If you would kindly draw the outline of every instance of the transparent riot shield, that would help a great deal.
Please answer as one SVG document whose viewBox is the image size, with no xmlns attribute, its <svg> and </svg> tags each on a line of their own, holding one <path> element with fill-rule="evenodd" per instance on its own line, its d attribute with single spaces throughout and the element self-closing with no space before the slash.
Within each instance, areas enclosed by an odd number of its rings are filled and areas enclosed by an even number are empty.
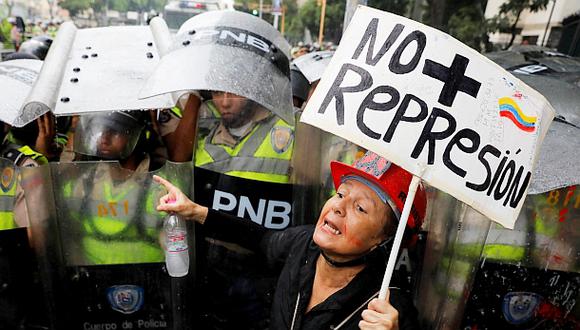
<svg viewBox="0 0 580 330">
<path fill-rule="evenodd" d="M 288 123 L 292 123 L 293 116 L 289 61 L 290 46 L 280 33 L 265 21 L 244 12 L 225 10 L 221 11 L 209 11 L 192 17 L 183 24 L 175 36 L 169 52 L 163 57 L 141 92 L 141 97 L 148 97 L 166 93 L 193 90 L 216 90 L 236 94 L 253 100 L 282 118 Z"/>
<path fill-rule="evenodd" d="M 115 162 L 81 162 L 77 163 L 56 163 L 37 168 L 26 168 L 23 172 L 23 185 L 30 217 L 32 238 L 41 263 L 41 272 L 54 329 L 136 329 L 140 328 L 157 329 L 187 329 L 191 324 L 188 319 L 187 283 L 195 274 L 194 232 L 189 229 L 190 263 L 189 275 L 183 278 L 172 278 L 166 273 L 164 258 L 162 227 L 163 214 L 155 210 L 160 197 L 167 192 L 162 187 L 153 182 L 152 175 L 157 174 L 166 178 L 186 192 L 190 192 L 192 163 L 166 163 L 160 170 L 153 172 L 134 172 L 123 169 Z"/>
<path fill-rule="evenodd" d="M 351 165 L 356 159 L 364 154 L 365 150 L 352 143 L 341 138 L 299 121 L 300 111 L 297 115 L 296 124 L 296 143 L 294 149 L 293 163 L 292 167 L 294 188 L 294 224 L 312 224 L 316 223 L 320 211 L 325 202 L 334 194 L 334 187 L 332 178 L 330 174 L 330 162 L 336 160 Z"/>
<path fill-rule="evenodd" d="M 474 210 L 443 193 L 437 192 L 434 200 L 437 206 L 432 210 L 429 237 L 418 298 L 418 307 L 426 329 L 579 329 L 580 311 L 576 303 L 580 295 L 579 231 L 576 222 L 579 214 L 580 194 L 575 185 L 536 195 L 528 195 L 514 230 L 505 229 L 494 224 Z"/>
<path fill-rule="evenodd" d="M 204 104 L 217 120 L 205 120 L 212 125 L 198 129 L 197 143 L 195 151 L 195 201 L 210 208 L 228 213 L 256 223 L 268 229 L 282 230 L 292 225 L 293 212 L 291 174 L 291 165 L 294 143 L 294 127 L 289 125 L 285 121 L 268 111 L 258 110 L 253 113 L 253 120 L 237 139 L 231 135 L 238 132 L 227 127 L 228 118 L 220 118 L 215 99 Z M 269 269 L 258 255 L 234 243 L 214 239 L 203 233 L 203 226 L 199 226 L 198 234 L 200 266 L 205 271 L 199 277 L 202 296 L 207 297 L 196 309 L 200 328 L 209 329 L 258 329 L 267 328 L 271 302 L 277 277 L 277 270 Z M 243 104 L 245 100 L 232 100 Z M 226 117 L 229 112 L 224 110 Z"/>
<path fill-rule="evenodd" d="M 576 329 L 580 329 L 580 308 L 576 305 L 580 295 L 580 230 L 576 221 L 580 218 L 580 192 L 575 185 L 536 195 L 529 195 L 514 230 L 507 230 L 495 225 L 490 229 L 463 317 L 462 326 L 474 328 Z"/>
<path fill-rule="evenodd" d="M 301 122 L 299 119 L 301 112 L 296 114 L 296 143 L 294 149 L 293 161 L 292 165 L 293 171 L 293 182 L 294 186 L 293 195 L 293 223 L 298 224 L 312 224 L 316 223 L 318 214 L 324 203 L 322 196 L 323 192 L 324 183 L 321 177 L 322 169 L 325 165 L 321 162 L 325 155 L 322 152 L 322 138 L 326 133 L 317 128 Z"/>
<path fill-rule="evenodd" d="M 466 301 L 465 293 L 471 286 L 480 257 L 491 221 L 468 206 L 449 195 L 432 187 L 428 187 L 428 221 L 424 225 L 428 232 L 422 266 L 420 281 L 417 287 L 416 303 L 422 323 L 422 328 L 429 329 L 458 329 L 458 319 L 461 315 Z"/>
<path fill-rule="evenodd" d="M 19 169 L 9 160 L 0 158 L 0 286 L 0 329 L 13 329 L 43 324 L 45 313 L 42 309 L 42 304 L 36 303 L 41 300 L 42 294 L 36 279 L 36 261 L 29 243 L 27 230 L 28 224 L 23 192 L 20 184 Z"/>
</svg>

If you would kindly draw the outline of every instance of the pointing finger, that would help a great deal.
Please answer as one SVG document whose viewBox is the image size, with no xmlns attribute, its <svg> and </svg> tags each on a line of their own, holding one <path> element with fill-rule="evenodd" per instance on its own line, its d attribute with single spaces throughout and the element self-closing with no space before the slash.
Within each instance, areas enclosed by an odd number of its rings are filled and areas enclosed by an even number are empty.
<svg viewBox="0 0 580 330">
<path fill-rule="evenodd" d="M 169 191 L 176 189 L 175 186 L 165 179 L 157 175 L 154 175 L 153 177 L 154 181 L 162 185 Z"/>
</svg>

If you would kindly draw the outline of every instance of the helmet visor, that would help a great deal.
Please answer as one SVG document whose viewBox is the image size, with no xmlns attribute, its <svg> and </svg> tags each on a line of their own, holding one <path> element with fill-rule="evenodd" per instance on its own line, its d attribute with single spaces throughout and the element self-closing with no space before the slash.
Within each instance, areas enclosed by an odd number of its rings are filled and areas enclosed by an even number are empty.
<svg viewBox="0 0 580 330">
<path fill-rule="evenodd" d="M 74 139 L 74 149 L 75 153 L 107 159 L 125 159 L 131 155 L 138 141 L 144 125 L 135 118 L 128 114 L 120 112 L 100 114 L 90 114 L 81 116 L 77 128 Z"/>
</svg>

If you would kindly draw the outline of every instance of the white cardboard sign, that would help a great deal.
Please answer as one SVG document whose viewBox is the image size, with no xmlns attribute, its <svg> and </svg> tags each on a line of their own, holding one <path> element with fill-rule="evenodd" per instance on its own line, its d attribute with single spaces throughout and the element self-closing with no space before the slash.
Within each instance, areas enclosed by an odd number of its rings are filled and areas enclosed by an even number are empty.
<svg viewBox="0 0 580 330">
<path fill-rule="evenodd" d="M 533 167 L 542 141 L 554 116 L 554 110 L 543 96 L 485 57 L 445 33 L 400 16 L 361 6 L 355 14 L 337 50 L 302 116 L 302 121 L 342 137 L 381 155 L 432 185 L 470 205 L 491 219 L 509 228 L 513 227 L 525 199 Z"/>
</svg>

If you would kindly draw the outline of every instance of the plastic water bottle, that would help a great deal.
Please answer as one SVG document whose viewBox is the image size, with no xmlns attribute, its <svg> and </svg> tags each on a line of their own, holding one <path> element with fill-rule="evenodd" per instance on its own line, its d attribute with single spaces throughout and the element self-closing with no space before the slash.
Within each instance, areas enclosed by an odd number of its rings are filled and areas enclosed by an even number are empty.
<svg viewBox="0 0 580 330">
<path fill-rule="evenodd" d="M 188 274 L 189 264 L 189 259 L 187 237 L 187 232 L 184 220 L 174 213 L 170 213 L 164 220 L 163 226 L 165 234 L 165 244 L 166 242 L 165 257 L 166 267 L 170 276 L 175 277 L 181 277 Z"/>
</svg>

